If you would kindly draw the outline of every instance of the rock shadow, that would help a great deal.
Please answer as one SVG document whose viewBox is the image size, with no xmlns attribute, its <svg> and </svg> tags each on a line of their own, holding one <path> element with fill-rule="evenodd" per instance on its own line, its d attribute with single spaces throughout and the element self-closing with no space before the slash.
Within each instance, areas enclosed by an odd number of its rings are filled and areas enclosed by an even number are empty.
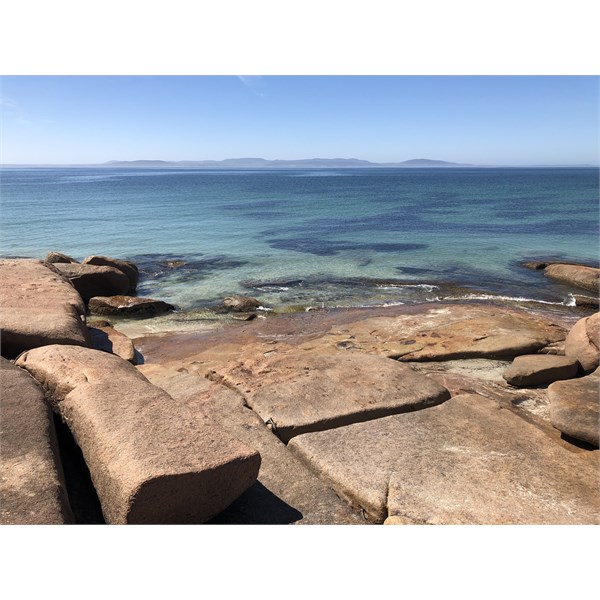
<svg viewBox="0 0 600 600">
<path fill-rule="evenodd" d="M 226 509 L 206 524 L 223 524 L 274 525 L 292 524 L 303 518 L 302 513 L 285 502 L 257 480 L 251 487 Z"/>
<path fill-rule="evenodd" d="M 76 524 L 105 524 L 100 502 L 92 482 L 89 470 L 86 464 L 81 450 L 75 441 L 70 430 L 62 421 L 61 417 L 55 413 L 53 416 L 58 444 L 59 452 L 64 474 L 66 489 L 69 501 Z"/>
</svg>

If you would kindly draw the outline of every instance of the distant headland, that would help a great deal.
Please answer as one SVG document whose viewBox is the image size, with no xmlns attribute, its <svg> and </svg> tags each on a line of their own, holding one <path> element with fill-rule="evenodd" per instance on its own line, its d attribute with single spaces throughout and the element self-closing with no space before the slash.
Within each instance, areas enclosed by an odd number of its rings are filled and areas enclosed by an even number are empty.
<svg viewBox="0 0 600 600">
<path fill-rule="evenodd" d="M 413 159 L 396 163 L 379 163 L 353 158 L 335 158 L 331 159 L 319 158 L 290 160 L 255 158 L 237 158 L 221 160 L 181 161 L 147 160 L 121 161 L 109 161 L 102 166 L 115 167 L 190 167 L 201 168 L 272 168 L 352 168 L 375 167 L 468 167 L 476 165 L 462 164 L 440 160 L 422 159 Z"/>
</svg>

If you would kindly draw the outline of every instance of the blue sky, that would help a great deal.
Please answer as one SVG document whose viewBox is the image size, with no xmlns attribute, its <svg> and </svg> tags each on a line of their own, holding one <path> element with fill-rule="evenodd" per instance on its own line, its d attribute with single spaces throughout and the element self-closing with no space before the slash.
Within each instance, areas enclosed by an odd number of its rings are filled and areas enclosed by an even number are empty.
<svg viewBox="0 0 600 600">
<path fill-rule="evenodd" d="M 69 164 L 141 159 L 194 160 L 254 157 L 289 159 L 306 158 L 358 158 L 379 162 L 395 162 L 419 157 L 477 164 L 521 165 L 530 164 L 598 164 L 598 78 L 570 76 L 382 76 L 292 76 L 286 77 L 178 76 L 8 76 L 1 79 L 2 127 L 2 164 Z"/>
</svg>

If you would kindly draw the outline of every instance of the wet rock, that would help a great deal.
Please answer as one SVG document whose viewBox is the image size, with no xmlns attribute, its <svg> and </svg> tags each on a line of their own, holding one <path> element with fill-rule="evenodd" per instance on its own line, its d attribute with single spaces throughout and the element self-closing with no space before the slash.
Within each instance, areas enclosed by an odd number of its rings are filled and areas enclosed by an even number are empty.
<svg viewBox="0 0 600 600">
<path fill-rule="evenodd" d="M 106 321 L 104 325 L 95 324 L 88 327 L 91 335 L 91 346 L 95 349 L 114 354 L 135 365 L 137 361 L 136 351 L 133 343 L 131 339 L 111 326 Z"/>
<path fill-rule="evenodd" d="M 53 263 L 68 263 L 77 264 L 78 261 L 67 255 L 57 252 L 50 252 L 45 256 L 44 262 L 52 264 Z"/>
<path fill-rule="evenodd" d="M 598 367 L 600 354 L 598 336 L 598 328 L 600 324 L 600 312 L 590 317 L 586 317 L 577 321 L 568 334 L 565 341 L 565 355 L 578 360 L 584 373 L 590 373 Z"/>
<path fill-rule="evenodd" d="M 74 522 L 69 505 L 63 479 L 51 411 L 45 402 L 42 387 L 26 372 L 0 357 L 0 465 L 0 524 L 58 524 Z"/>
<path fill-rule="evenodd" d="M 522 263 L 522 267 L 523 266 L 530 269 L 537 270 L 541 270 L 545 269 L 548 265 L 553 263 L 548 262 L 536 261 L 529 261 Z"/>
<path fill-rule="evenodd" d="M 574 300 L 577 307 L 598 309 L 600 305 L 600 303 L 597 297 L 593 297 L 578 295 L 573 295 Z"/>
<path fill-rule="evenodd" d="M 475 395 L 461 395 L 435 407 L 325 431 L 300 435 L 290 441 L 289 447 L 356 507 L 360 507 L 377 523 L 396 516 L 413 523 L 453 524 L 599 524 L 598 453 L 575 454 L 550 441 L 546 435 L 511 411 L 502 408 L 494 401 Z"/>
<path fill-rule="evenodd" d="M 136 317 L 150 317 L 155 316 L 169 312 L 175 309 L 174 306 L 163 301 L 149 298 L 144 298 L 121 295 L 113 296 L 97 296 L 90 299 L 88 305 L 90 312 L 100 315 L 131 316 Z"/>
<path fill-rule="evenodd" d="M 600 269 L 586 266 L 569 264 L 559 264 L 555 263 L 548 266 L 544 269 L 544 273 L 547 277 L 588 290 L 598 294 L 600 291 L 599 283 Z"/>
<path fill-rule="evenodd" d="M 139 271 L 137 266 L 133 262 L 102 256 L 98 256 L 94 255 L 86 258 L 81 262 L 84 264 L 113 267 L 123 272 L 129 280 L 130 286 L 128 293 L 135 293 L 139 279 Z"/>
<path fill-rule="evenodd" d="M 52 266 L 55 268 L 70 281 L 86 303 L 94 296 L 110 296 L 127 294 L 130 288 L 130 282 L 127 276 L 120 270 L 113 267 L 92 265 L 88 264 L 69 264 L 57 263 Z"/>
<path fill-rule="evenodd" d="M 239 312 L 248 312 L 256 309 L 261 306 L 260 302 L 256 299 L 251 297 L 247 297 L 236 295 L 234 296 L 226 297 L 223 301 L 223 305 L 227 310 Z"/>
<path fill-rule="evenodd" d="M 24 353 L 19 357 L 18 364 L 29 371 L 48 391 L 48 397 L 71 431 L 85 458 L 107 522 L 113 524 L 136 523 L 154 524 L 167 523 L 201 523 L 218 514 L 255 482 L 260 464 L 260 455 L 235 439 L 217 425 L 207 425 L 201 417 L 173 400 L 167 393 L 153 385 L 129 363 L 116 356 L 95 350 L 64 346 L 49 346 Z"/>
<path fill-rule="evenodd" d="M 178 402 L 184 403 L 194 413 L 204 415 L 208 422 L 213 422 L 227 430 L 232 436 L 260 452 L 261 466 L 257 482 L 243 494 L 229 507 L 210 522 L 217 523 L 252 524 L 365 524 L 363 516 L 353 510 L 299 460 L 266 426 L 256 413 L 244 405 L 243 397 L 236 391 L 215 383 L 196 373 L 194 363 L 185 367 L 148 364 L 137 367 L 150 381 L 164 389 Z"/>
<path fill-rule="evenodd" d="M 0 327 L 2 331 L 2 356 L 13 358 L 25 350 L 49 344 L 69 344 L 85 346 L 89 344 L 89 336 L 85 322 L 85 307 L 79 294 L 61 275 L 37 260 L 0 260 Z"/>
<path fill-rule="evenodd" d="M 591 375 L 573 380 L 556 382 L 549 386 L 548 391 L 550 402 L 552 423 L 557 429 L 571 437 L 599 447 L 600 423 L 600 369 L 596 369 Z"/>
<path fill-rule="evenodd" d="M 256 313 L 234 313 L 232 317 L 233 319 L 241 321 L 250 321 L 256 319 L 257 317 Z"/>
<path fill-rule="evenodd" d="M 503 374 L 504 379 L 510 384 L 517 387 L 530 387 L 549 384 L 555 381 L 573 378 L 577 375 L 579 365 L 576 359 L 567 357 L 547 354 L 548 355 L 524 355 L 516 357 L 511 365 Z"/>
<path fill-rule="evenodd" d="M 337 350 L 335 355 L 316 353 L 290 353 L 283 356 L 276 352 L 248 359 L 214 372 L 213 378 L 241 391 L 249 406 L 268 424 L 282 441 L 287 442 L 294 436 L 311 431 L 317 431 L 413 410 L 441 403 L 450 397 L 447 390 L 433 381 L 414 372 L 409 366 L 385 358 Z"/>
</svg>

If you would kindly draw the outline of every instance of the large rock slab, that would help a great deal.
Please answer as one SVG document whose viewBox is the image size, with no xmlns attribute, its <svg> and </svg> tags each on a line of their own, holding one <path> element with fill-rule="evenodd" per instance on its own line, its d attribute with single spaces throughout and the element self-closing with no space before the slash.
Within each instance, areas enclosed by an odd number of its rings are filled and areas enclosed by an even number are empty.
<svg viewBox="0 0 600 600">
<path fill-rule="evenodd" d="M 49 398 L 68 426 L 82 451 L 108 523 L 201 523 L 218 514 L 255 482 L 260 465 L 260 455 L 215 425 L 208 426 L 200 417 L 174 401 L 167 393 L 153 385 L 129 363 L 113 355 L 95 350 L 56 345 L 29 351 L 19 357 L 18 364 L 29 371 L 47 390 Z"/>
<path fill-rule="evenodd" d="M 91 346 L 95 349 L 114 354 L 135 365 L 137 362 L 137 356 L 135 347 L 132 341 L 129 337 L 115 329 L 106 322 L 89 324 L 89 328 L 91 339 Z"/>
<path fill-rule="evenodd" d="M 129 293 L 130 285 L 129 278 L 120 270 L 116 268 L 108 266 L 101 266 L 85 264 L 57 263 L 52 266 L 66 277 L 72 284 L 86 303 L 94 296 L 105 296 L 124 295 Z"/>
<path fill-rule="evenodd" d="M 185 403 L 194 413 L 204 415 L 208 423 L 215 423 L 227 430 L 233 436 L 261 453 L 261 466 L 257 482 L 226 509 L 214 518 L 211 523 L 234 524 L 366 524 L 361 514 L 353 510 L 308 468 L 270 431 L 257 414 L 246 406 L 241 395 L 235 391 L 210 381 L 196 370 L 197 365 L 190 365 L 186 367 L 146 364 L 137 367 L 152 383 L 164 389 L 178 402 Z"/>
<path fill-rule="evenodd" d="M 579 287 L 598 294 L 600 291 L 599 283 L 600 269 L 586 266 L 569 264 L 557 264 L 549 264 L 544 270 L 544 274 L 550 278 Z"/>
<path fill-rule="evenodd" d="M 85 323 L 85 306 L 79 294 L 63 277 L 50 268 L 46 267 L 41 261 L 20 259 L 21 260 L 0 260 L 0 328 L 2 332 L 1 347 L 3 357 L 13 358 L 25 350 L 49 344 L 66 344 L 86 346 L 89 342 L 89 337 Z"/>
<path fill-rule="evenodd" d="M 600 313 L 595 313 L 594 315 L 578 320 L 569 332 L 565 341 L 565 355 L 578 360 L 584 373 L 590 373 L 598 367 L 600 355 L 600 343 L 598 329 L 600 325 Z"/>
<path fill-rule="evenodd" d="M 323 346 L 345 348 L 383 355 L 403 361 L 445 360 L 475 358 L 510 358 L 523 354 L 531 354 L 542 350 L 549 345 L 565 339 L 566 332 L 565 328 L 549 319 L 520 310 L 477 305 L 455 305 L 451 306 L 434 307 L 419 314 L 402 314 L 397 316 L 368 318 L 340 327 L 335 327 L 328 331 L 318 343 Z M 312 339 L 309 345 L 313 346 L 317 343 Z"/>
<path fill-rule="evenodd" d="M 51 411 L 45 402 L 42 387 L 26 372 L 0 357 L 0 524 L 59 524 L 73 522 L 64 483 Z"/>
<path fill-rule="evenodd" d="M 420 409 L 443 402 L 450 397 L 449 392 L 437 383 L 415 372 L 408 366 L 385 358 L 357 353 L 347 353 L 338 350 L 336 354 L 306 353 L 291 353 L 280 356 L 277 352 L 247 358 L 231 366 L 215 370 L 213 378 L 240 390 L 249 406 L 268 424 L 282 441 L 287 442 L 294 436 L 311 431 L 318 431 L 385 416 Z"/>
<path fill-rule="evenodd" d="M 511 385 L 519 387 L 530 387 L 542 385 L 546 385 L 559 380 L 570 379 L 576 376 L 580 365 L 576 359 L 563 356 L 549 355 L 524 355 L 516 357 L 511 365 L 507 368 L 503 374 L 503 378 Z"/>
<path fill-rule="evenodd" d="M 553 425 L 562 432 L 573 438 L 586 442 L 596 447 L 599 447 L 600 429 L 600 369 L 596 369 L 592 374 L 578 379 L 556 382 L 549 386 L 548 391 L 550 402 L 551 420 Z"/>
<path fill-rule="evenodd" d="M 463 395 L 452 398 L 442 405 L 411 413 L 397 415 L 327 431 L 296 436 L 288 446 L 323 477 L 328 479 L 339 493 L 364 510 L 374 521 L 383 522 L 387 517 L 398 516 L 413 523 L 478 524 L 600 524 L 600 498 L 597 453 L 575 454 L 550 441 L 547 436 L 508 409 L 500 408 L 496 402 L 476 395 Z"/>
<path fill-rule="evenodd" d="M 90 298 L 88 306 L 90 312 L 100 315 L 106 315 L 142 317 L 153 317 L 174 310 L 174 306 L 163 301 L 149 298 L 143 298 L 119 295 L 117 296 L 101 296 Z"/>
<path fill-rule="evenodd" d="M 124 260 L 102 256 L 93 255 L 86 258 L 82 261 L 82 264 L 86 264 L 113 267 L 123 272 L 129 280 L 130 285 L 128 294 L 136 291 L 137 286 L 139 279 L 139 271 L 137 266 L 133 262 Z"/>
</svg>

